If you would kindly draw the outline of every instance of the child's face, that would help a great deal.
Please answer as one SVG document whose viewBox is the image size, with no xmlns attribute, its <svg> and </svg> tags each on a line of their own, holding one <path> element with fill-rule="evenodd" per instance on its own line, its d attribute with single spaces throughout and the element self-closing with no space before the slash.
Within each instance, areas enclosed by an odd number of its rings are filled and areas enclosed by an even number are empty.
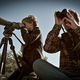
<svg viewBox="0 0 80 80">
<path fill-rule="evenodd" d="M 24 24 L 27 29 L 31 31 L 33 30 L 33 22 L 30 23 L 26 22 Z"/>
</svg>

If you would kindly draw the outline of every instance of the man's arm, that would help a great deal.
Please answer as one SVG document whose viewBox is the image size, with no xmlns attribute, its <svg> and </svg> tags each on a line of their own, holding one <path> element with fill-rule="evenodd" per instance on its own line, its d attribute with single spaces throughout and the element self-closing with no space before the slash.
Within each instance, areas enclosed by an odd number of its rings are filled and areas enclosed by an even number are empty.
<svg viewBox="0 0 80 80">
<path fill-rule="evenodd" d="M 55 24 L 53 28 L 48 34 L 45 42 L 44 49 L 45 51 L 50 53 L 54 53 L 60 50 L 61 41 L 59 37 L 58 37 L 60 30 L 62 26 L 58 25 Z"/>
<path fill-rule="evenodd" d="M 64 19 L 65 18 L 61 19 L 58 17 L 57 18 L 56 11 L 54 15 L 55 19 L 55 24 L 52 30 L 48 33 L 47 38 L 45 42 L 44 49 L 45 51 L 50 53 L 54 53 L 60 50 L 61 41 L 59 37 L 58 36 L 62 26 Z"/>
<path fill-rule="evenodd" d="M 22 35 L 23 39 L 24 40 L 26 44 L 31 44 L 35 42 L 36 40 L 40 38 L 41 34 L 39 29 L 38 28 L 34 30 L 30 33 L 28 33 L 27 31 L 23 30 L 20 31 L 22 31 Z"/>
</svg>

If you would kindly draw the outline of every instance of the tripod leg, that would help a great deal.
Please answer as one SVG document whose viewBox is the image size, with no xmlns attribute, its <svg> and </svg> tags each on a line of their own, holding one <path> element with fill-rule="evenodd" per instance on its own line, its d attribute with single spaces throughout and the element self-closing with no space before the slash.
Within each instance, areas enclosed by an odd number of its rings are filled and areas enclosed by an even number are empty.
<svg viewBox="0 0 80 80">
<path fill-rule="evenodd" d="M 20 70 L 20 67 L 17 57 L 15 50 L 15 46 L 14 48 L 12 40 L 13 39 L 9 38 L 9 44 L 11 45 L 10 48 L 13 52 L 14 53 L 14 57 L 16 61 L 18 67 Z"/>
<path fill-rule="evenodd" d="M 4 38 L 3 37 L 0 44 L 0 48 L 1 48 L 4 42 Z"/>
<path fill-rule="evenodd" d="M 4 38 L 3 37 L 0 44 L 0 49 L 2 46 L 4 42 Z M 3 59 L 3 54 L 2 54 L 2 56 L 1 56 L 1 61 L 0 61 L 0 72 L 1 72 L 1 64 Z M 4 53 L 2 52 L 2 53 Z"/>
<path fill-rule="evenodd" d="M 4 38 L 4 43 L 2 55 L 1 60 L 0 66 L 0 70 L 2 74 L 5 74 L 5 65 L 6 61 L 7 49 L 7 45 L 8 39 L 6 38 Z"/>
</svg>

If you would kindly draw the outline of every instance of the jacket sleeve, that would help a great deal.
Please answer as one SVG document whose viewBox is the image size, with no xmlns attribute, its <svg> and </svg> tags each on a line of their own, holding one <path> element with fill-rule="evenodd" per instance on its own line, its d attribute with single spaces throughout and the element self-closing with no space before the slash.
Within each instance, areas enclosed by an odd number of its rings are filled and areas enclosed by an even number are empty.
<svg viewBox="0 0 80 80">
<path fill-rule="evenodd" d="M 79 26 L 74 30 L 73 30 L 80 38 L 80 26 Z"/>
<path fill-rule="evenodd" d="M 50 53 L 54 53 L 60 50 L 61 41 L 59 37 L 58 37 L 60 30 L 62 26 L 57 25 L 55 24 L 52 30 L 49 32 L 45 41 L 44 48 L 45 51 Z"/>
<path fill-rule="evenodd" d="M 25 30 L 21 30 L 22 35 L 23 39 L 26 44 L 31 44 L 36 41 L 36 40 L 40 38 L 41 34 L 39 29 L 35 29 L 37 30 L 34 30 L 30 33 L 29 33 L 26 31 Z"/>
<path fill-rule="evenodd" d="M 80 40 L 80 27 L 75 28 L 77 29 L 71 30 L 73 31 L 77 34 L 79 38 L 78 39 Z M 73 50 L 75 51 L 79 51 L 80 49 L 80 41 L 76 44 L 76 45 Z"/>
</svg>

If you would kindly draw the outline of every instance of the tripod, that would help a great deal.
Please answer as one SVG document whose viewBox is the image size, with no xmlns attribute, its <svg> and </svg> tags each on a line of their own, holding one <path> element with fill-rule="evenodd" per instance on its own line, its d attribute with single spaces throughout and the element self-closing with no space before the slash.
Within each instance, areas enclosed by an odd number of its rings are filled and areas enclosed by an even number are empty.
<svg viewBox="0 0 80 80">
<path fill-rule="evenodd" d="M 18 67 L 20 70 L 20 65 L 18 61 L 17 56 L 15 50 L 15 46 L 14 48 L 13 42 L 11 38 L 11 37 L 13 33 L 13 29 L 9 28 L 11 29 L 5 27 L 4 30 L 3 35 L 5 36 L 1 39 L 0 48 L 1 48 L 3 44 L 3 49 L 1 59 L 0 66 L 0 70 L 1 74 L 5 74 L 5 69 L 6 59 L 7 51 L 8 41 L 10 45 L 10 48 L 12 51 L 14 55 L 14 57 L 16 61 Z"/>
</svg>

